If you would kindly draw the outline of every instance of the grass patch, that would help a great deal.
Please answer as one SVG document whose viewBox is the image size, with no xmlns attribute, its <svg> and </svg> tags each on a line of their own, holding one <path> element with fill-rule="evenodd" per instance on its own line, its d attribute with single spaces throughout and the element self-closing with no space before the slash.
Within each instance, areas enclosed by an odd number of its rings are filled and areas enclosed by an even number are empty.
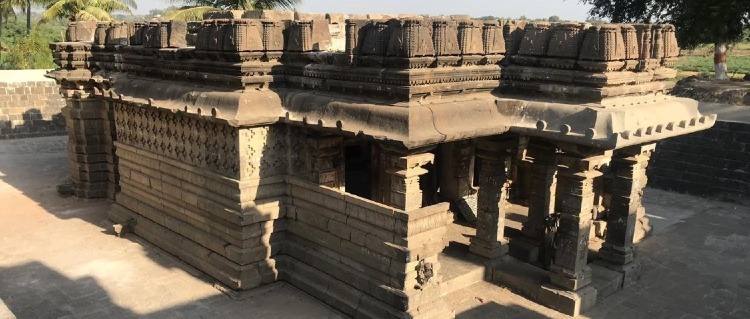
<svg viewBox="0 0 750 319">
<path fill-rule="evenodd" d="M 685 72 L 695 72 L 709 74 L 713 74 L 714 68 L 714 63 L 713 56 L 681 56 L 675 68 L 680 71 Z M 727 60 L 727 68 L 730 75 L 735 73 L 738 74 L 750 74 L 750 56 L 736 56 L 728 55 Z"/>
</svg>

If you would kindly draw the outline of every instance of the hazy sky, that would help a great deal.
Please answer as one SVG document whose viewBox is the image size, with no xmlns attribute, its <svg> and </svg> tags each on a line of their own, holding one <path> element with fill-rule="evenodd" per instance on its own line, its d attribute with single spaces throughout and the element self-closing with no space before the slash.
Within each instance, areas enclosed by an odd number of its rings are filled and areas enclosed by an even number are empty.
<svg viewBox="0 0 750 319">
<path fill-rule="evenodd" d="M 517 17 L 524 15 L 529 18 L 547 18 L 555 14 L 565 20 L 576 20 L 581 21 L 586 19 L 589 6 L 580 4 L 578 0 L 368 0 L 302 0 L 302 4 L 297 7 L 298 11 L 316 13 L 366 13 L 397 14 L 402 13 L 435 15 L 446 14 L 466 14 L 476 17 L 489 15 L 504 17 Z M 164 8 L 171 4 L 166 0 L 136 0 L 139 5 L 137 12 L 143 14 L 154 8 Z"/>
</svg>

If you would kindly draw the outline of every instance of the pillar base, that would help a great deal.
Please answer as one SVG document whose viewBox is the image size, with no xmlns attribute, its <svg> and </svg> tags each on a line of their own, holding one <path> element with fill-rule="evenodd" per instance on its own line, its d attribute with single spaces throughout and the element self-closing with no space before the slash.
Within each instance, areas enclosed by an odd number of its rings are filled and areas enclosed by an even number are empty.
<svg viewBox="0 0 750 319">
<path fill-rule="evenodd" d="M 597 265 L 617 272 L 621 274 L 622 280 L 622 287 L 626 287 L 634 284 L 640 278 L 641 272 L 642 267 L 640 262 L 636 260 L 626 264 L 617 264 L 601 259 L 594 262 Z"/>
<path fill-rule="evenodd" d="M 470 252 L 476 255 L 490 259 L 496 259 L 508 254 L 509 249 L 508 242 L 507 238 L 499 242 L 488 243 L 480 239 L 473 237 L 471 240 L 469 247 Z"/>
<path fill-rule="evenodd" d="M 565 270 L 556 265 L 552 265 L 550 268 L 550 274 L 549 274 L 552 284 L 569 291 L 576 291 L 588 285 L 592 282 L 592 271 L 590 267 L 582 267 L 580 271 L 573 276 L 564 273 Z"/>
<path fill-rule="evenodd" d="M 548 272 L 540 268 L 508 256 L 505 257 L 492 267 L 492 282 L 508 288 L 521 294 L 533 301 L 567 315 L 577 316 L 590 309 L 599 301 L 599 285 L 597 281 L 576 291 L 570 291 L 557 287 L 550 283 Z M 613 274 L 617 273 L 602 267 L 598 267 Z M 613 287 L 619 288 L 619 285 L 607 285 Z"/>
<path fill-rule="evenodd" d="M 625 265 L 631 263 L 634 259 L 634 255 L 632 249 L 633 248 L 627 249 L 623 247 L 618 247 L 605 243 L 603 247 L 599 250 L 598 255 L 599 258 L 615 265 Z"/>
<path fill-rule="evenodd" d="M 528 238 L 524 236 L 519 237 L 511 238 L 509 244 L 509 252 L 511 256 L 525 262 L 534 264 L 540 261 L 541 248 L 540 250 L 541 243 L 535 240 Z"/>
</svg>

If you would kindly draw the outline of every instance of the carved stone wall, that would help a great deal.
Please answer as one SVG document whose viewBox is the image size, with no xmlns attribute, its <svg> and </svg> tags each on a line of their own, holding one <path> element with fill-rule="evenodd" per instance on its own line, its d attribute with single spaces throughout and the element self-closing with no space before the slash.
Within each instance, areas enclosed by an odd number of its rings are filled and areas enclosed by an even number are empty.
<svg viewBox="0 0 750 319">
<path fill-rule="evenodd" d="M 135 221 L 135 232 L 211 275 L 233 289 L 247 289 L 277 280 L 277 271 L 273 257 L 280 247 L 286 226 L 284 220 L 286 195 L 285 177 L 291 166 L 303 171 L 306 165 L 288 161 L 289 127 L 279 125 L 249 128 L 239 128 L 189 115 L 121 103 L 115 105 L 122 193 L 118 195 L 110 215 L 113 220 L 127 225 L 129 219 Z"/>
<path fill-rule="evenodd" d="M 396 209 L 332 189 L 289 177 L 291 204 L 287 209 L 288 231 L 280 277 L 352 317 L 379 318 L 440 318 L 453 316 L 440 292 L 441 273 L 437 256 L 447 244 L 446 227 L 453 220 L 447 203 L 408 212 Z"/>
</svg>

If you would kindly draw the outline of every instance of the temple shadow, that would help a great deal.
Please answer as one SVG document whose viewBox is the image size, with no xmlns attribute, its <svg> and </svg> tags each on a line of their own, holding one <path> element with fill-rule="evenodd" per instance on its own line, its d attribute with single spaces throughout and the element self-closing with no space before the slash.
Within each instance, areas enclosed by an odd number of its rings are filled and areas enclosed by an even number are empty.
<svg viewBox="0 0 750 319">
<path fill-rule="evenodd" d="M 300 318 L 304 317 L 317 318 L 341 318 L 336 313 L 314 301 L 311 297 L 285 283 L 274 284 L 251 291 L 251 299 L 238 301 L 220 293 L 150 311 L 140 312 L 122 305 L 93 277 L 70 278 L 37 261 L 9 267 L 0 267 L 0 299 L 16 318 L 198 318 Z M 127 304 L 143 298 L 142 296 L 120 296 L 116 298 Z M 148 309 L 150 301 L 146 301 L 140 305 Z M 169 291 L 163 291 L 164 295 L 169 295 Z M 8 314 L 0 313 L 0 317 Z M 144 293 L 154 294 L 154 291 Z"/>
<path fill-rule="evenodd" d="M 493 301 L 483 302 L 479 305 L 459 313 L 456 313 L 456 319 L 468 319 L 491 318 L 523 318 L 527 319 L 538 318 L 549 318 L 549 317 L 533 310 L 516 305 L 503 305 Z"/>
<path fill-rule="evenodd" d="M 64 198 L 57 194 L 57 185 L 65 184 L 70 182 L 68 166 L 69 160 L 66 152 L 68 141 L 66 137 L 57 136 L 51 137 L 28 138 L 9 140 L 0 140 L 0 181 L 23 194 L 27 198 L 40 206 L 50 214 L 60 219 L 66 219 L 77 218 L 98 226 L 103 227 L 102 223 L 106 218 L 105 214 L 110 202 L 104 200 L 91 200 L 79 199 L 72 197 Z"/>
<path fill-rule="evenodd" d="M 112 316 L 120 318 L 137 317 L 136 314 L 113 303 L 107 291 L 102 288 L 94 278 L 87 276 L 76 279 L 71 279 L 36 261 L 8 268 L 0 267 L 0 298 L 17 318 L 57 318 L 70 316 L 75 317 L 105 317 Z"/>
<path fill-rule="evenodd" d="M 22 113 L 18 119 L 16 115 L 8 115 L 8 120 L 0 121 L 0 140 L 49 136 L 57 136 L 66 134 L 65 121 L 64 117 L 60 111 L 54 114 L 43 114 L 42 110 L 35 108 L 30 108 Z"/>
</svg>

